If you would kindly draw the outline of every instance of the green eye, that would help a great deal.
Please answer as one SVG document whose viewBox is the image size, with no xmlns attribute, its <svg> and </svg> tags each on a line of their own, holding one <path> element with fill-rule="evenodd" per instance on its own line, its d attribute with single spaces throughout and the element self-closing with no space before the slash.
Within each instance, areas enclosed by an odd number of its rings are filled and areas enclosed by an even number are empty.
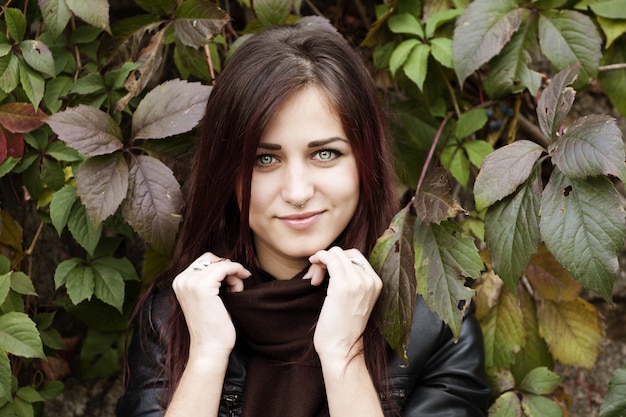
<svg viewBox="0 0 626 417">
<path fill-rule="evenodd" d="M 333 156 L 333 152 L 330 150 L 321 150 L 318 154 L 320 159 L 324 160 L 328 160 L 332 158 Z"/>
</svg>

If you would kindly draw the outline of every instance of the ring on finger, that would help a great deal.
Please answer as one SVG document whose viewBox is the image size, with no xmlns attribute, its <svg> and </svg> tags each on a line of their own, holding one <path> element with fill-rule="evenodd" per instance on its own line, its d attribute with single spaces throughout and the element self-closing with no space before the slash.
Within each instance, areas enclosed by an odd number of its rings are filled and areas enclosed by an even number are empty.
<svg viewBox="0 0 626 417">
<path fill-rule="evenodd" d="M 350 262 L 359 267 L 363 270 L 365 271 L 365 263 L 360 259 L 355 257 L 351 257 L 349 258 Z"/>
<path fill-rule="evenodd" d="M 191 266 L 192 270 L 199 271 L 204 269 L 212 264 L 223 260 L 223 258 L 219 258 L 217 259 L 212 261 L 208 259 L 200 259 L 193 262 Z"/>
</svg>

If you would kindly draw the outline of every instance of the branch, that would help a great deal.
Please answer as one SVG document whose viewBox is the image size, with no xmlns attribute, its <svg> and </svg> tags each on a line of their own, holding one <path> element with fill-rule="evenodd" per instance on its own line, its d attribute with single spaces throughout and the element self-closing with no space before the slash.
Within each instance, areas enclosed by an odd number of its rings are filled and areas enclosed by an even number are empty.
<svg viewBox="0 0 626 417">
<path fill-rule="evenodd" d="M 626 69 L 626 63 L 620 63 L 618 64 L 613 64 L 601 66 L 597 69 L 601 72 L 617 70 L 622 70 Z"/>
</svg>

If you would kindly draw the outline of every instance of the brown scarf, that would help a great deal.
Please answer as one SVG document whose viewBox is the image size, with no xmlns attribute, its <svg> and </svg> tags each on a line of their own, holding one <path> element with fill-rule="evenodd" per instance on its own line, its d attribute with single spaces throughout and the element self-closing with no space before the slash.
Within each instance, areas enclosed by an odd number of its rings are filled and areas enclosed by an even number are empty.
<svg viewBox="0 0 626 417">
<path fill-rule="evenodd" d="M 245 280 L 245 289 L 240 293 L 222 293 L 222 298 L 242 341 L 251 348 L 253 354 L 249 361 L 242 417 L 316 417 L 329 416 L 328 411 L 325 390 L 319 358 L 313 346 L 313 334 L 326 293 L 326 286 L 313 287 L 308 280 L 302 280 L 301 274 L 293 279 L 284 281 L 274 280 L 265 281 L 258 277 L 251 277 Z"/>
</svg>

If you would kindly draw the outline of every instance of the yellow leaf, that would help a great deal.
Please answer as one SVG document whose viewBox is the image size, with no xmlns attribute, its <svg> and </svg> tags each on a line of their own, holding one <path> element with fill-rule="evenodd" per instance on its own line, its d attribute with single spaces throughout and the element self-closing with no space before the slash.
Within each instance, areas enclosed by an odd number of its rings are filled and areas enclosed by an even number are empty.
<svg viewBox="0 0 626 417">
<path fill-rule="evenodd" d="M 23 255 L 23 250 L 22 246 L 23 242 L 23 230 L 20 224 L 12 218 L 8 211 L 0 210 L 0 253 L 8 258 L 13 266 Z"/>
<path fill-rule="evenodd" d="M 493 366 L 507 368 L 513 361 L 514 356 L 523 347 L 525 342 L 522 313 L 518 300 L 510 291 L 506 286 L 502 286 L 499 296 L 495 305 L 489 311 L 487 315 L 480 320 L 485 339 L 485 345 L 486 367 Z"/>
<path fill-rule="evenodd" d="M 572 301 L 560 302 L 554 302 L 550 300 L 544 300 L 538 303 L 538 315 L 540 335 L 545 339 L 554 358 L 564 365 L 573 365 L 591 369 L 600 351 L 600 345 L 605 335 L 605 327 L 600 315 L 594 306 L 579 297 Z"/>
<path fill-rule="evenodd" d="M 537 253 L 533 254 L 529 265 L 526 270 L 526 276 L 534 290 L 543 299 L 554 301 L 572 301 L 578 297 L 582 289 L 582 284 L 574 279 L 558 262 L 542 243 L 539 247 Z"/>
</svg>

